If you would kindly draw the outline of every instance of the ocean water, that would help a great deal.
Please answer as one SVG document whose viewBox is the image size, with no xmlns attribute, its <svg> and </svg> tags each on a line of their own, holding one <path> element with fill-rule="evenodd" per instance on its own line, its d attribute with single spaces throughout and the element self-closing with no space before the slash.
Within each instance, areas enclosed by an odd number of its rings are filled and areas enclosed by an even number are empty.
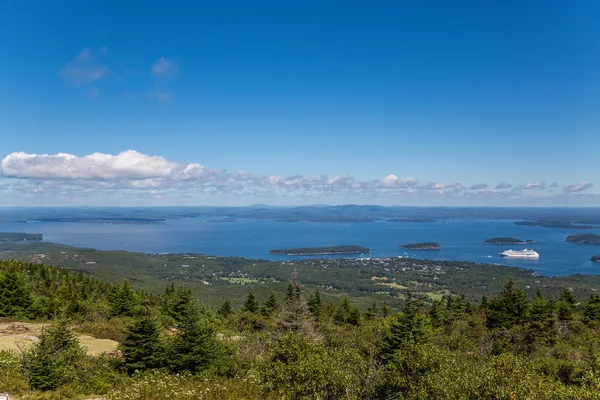
<svg viewBox="0 0 600 400">
<path fill-rule="evenodd" d="M 176 253 L 184 252 L 278 260 L 297 259 L 302 257 L 271 255 L 268 250 L 281 248 L 342 245 L 349 244 L 370 247 L 372 257 L 408 256 L 418 258 L 467 261 L 517 266 L 533 269 L 543 275 L 600 274 L 600 264 L 592 263 L 590 259 L 593 254 L 600 254 L 600 245 L 571 244 L 565 241 L 567 235 L 592 231 L 521 226 L 517 226 L 511 220 L 451 220 L 433 223 L 393 223 L 389 222 L 353 223 L 284 222 L 265 220 L 249 220 L 241 219 L 229 222 L 212 222 L 206 219 L 191 218 L 179 220 L 169 220 L 167 224 L 138 225 L 134 224 L 110 224 L 35 222 L 0 225 L 0 231 L 11 231 L 44 234 L 44 240 L 81 247 L 89 247 L 104 250 L 122 250 L 157 253 L 161 252 Z M 517 249 L 532 248 L 541 254 L 539 260 L 512 260 L 502 258 L 497 254 L 509 248 Z M 502 236 L 536 240 L 534 244 L 509 246 L 484 244 L 485 239 Z M 414 251 L 397 248 L 402 244 L 426 241 L 438 242 L 443 248 L 439 251 Z"/>
</svg>

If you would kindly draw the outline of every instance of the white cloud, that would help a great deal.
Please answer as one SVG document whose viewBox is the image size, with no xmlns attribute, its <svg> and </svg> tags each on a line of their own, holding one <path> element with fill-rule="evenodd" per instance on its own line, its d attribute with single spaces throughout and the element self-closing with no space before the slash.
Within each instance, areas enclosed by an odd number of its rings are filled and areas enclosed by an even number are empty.
<svg viewBox="0 0 600 400">
<path fill-rule="evenodd" d="M 501 182 L 495 186 L 495 189 L 500 190 L 504 189 L 508 189 L 512 187 L 513 185 L 509 183 L 503 182 Z"/>
<path fill-rule="evenodd" d="M 152 73 L 157 77 L 168 77 L 176 75 L 178 71 L 178 66 L 175 62 L 164 57 L 162 57 L 153 64 L 152 69 Z"/>
<path fill-rule="evenodd" d="M 499 201 L 515 199 L 546 198 L 551 194 L 538 189 L 545 187 L 544 183 L 536 182 L 518 186 L 513 190 L 501 190 L 515 187 L 511 184 L 504 182 L 491 189 L 488 184 L 482 183 L 466 186 L 458 182 L 436 182 L 420 183 L 415 177 L 401 178 L 392 173 L 379 180 L 359 180 L 347 175 L 316 175 L 310 176 L 296 175 L 285 177 L 278 175 L 260 175 L 242 171 L 209 170 L 199 163 L 182 163 L 168 160 L 163 157 L 143 154 L 131 149 L 115 155 L 99 153 L 81 156 L 63 153 L 50 155 L 44 154 L 10 153 L 0 163 L 0 172 L 3 177 L 2 182 L 11 182 L 8 190 L 26 196 L 30 193 L 44 193 L 48 198 L 66 196 L 79 196 L 84 199 L 110 195 L 121 198 L 129 196 L 159 196 L 165 199 L 179 199 L 220 198 L 224 196 L 236 196 L 241 199 L 250 196 L 281 199 L 339 199 L 346 202 L 358 199 L 379 200 L 383 202 L 410 200 L 425 199 L 430 202 L 441 201 L 458 201 L 471 198 L 487 204 L 495 204 Z M 563 197 L 582 192 L 592 187 L 590 182 L 565 187 Z"/>
<path fill-rule="evenodd" d="M 579 193 L 587 190 L 593 187 L 591 183 L 586 181 L 576 185 L 569 185 L 563 188 L 564 193 Z"/>
<path fill-rule="evenodd" d="M 469 189 L 472 190 L 482 190 L 487 188 L 488 186 L 487 184 L 483 183 L 473 184 Z"/>
<path fill-rule="evenodd" d="M 187 165 L 170 162 L 162 157 L 145 155 L 133 150 L 129 150 L 116 155 L 96 153 L 82 157 L 78 157 L 70 154 L 62 153 L 54 155 L 46 155 L 28 154 L 21 152 L 8 154 L 0 164 L 1 173 L 6 177 L 36 179 L 99 180 L 142 179 L 155 178 L 165 178 L 175 176 L 179 173 L 188 174 Z"/>
<path fill-rule="evenodd" d="M 110 72 L 108 67 L 100 64 L 99 58 L 106 53 L 106 48 L 102 47 L 95 55 L 90 49 L 84 49 L 72 60 L 66 63 L 65 67 L 59 71 L 59 77 L 72 84 L 80 86 L 89 84 L 100 79 Z"/>
</svg>

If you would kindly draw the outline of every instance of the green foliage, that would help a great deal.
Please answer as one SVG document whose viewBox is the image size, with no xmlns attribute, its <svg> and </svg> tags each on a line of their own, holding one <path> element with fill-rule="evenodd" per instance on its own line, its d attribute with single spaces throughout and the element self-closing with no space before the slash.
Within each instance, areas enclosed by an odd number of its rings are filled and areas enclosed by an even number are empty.
<svg viewBox="0 0 600 400">
<path fill-rule="evenodd" d="M 552 344 L 556 342 L 557 338 L 556 323 L 556 319 L 554 315 L 554 310 L 553 303 L 547 301 L 539 291 L 535 301 L 531 303 L 527 311 L 527 324 L 526 329 L 528 337 L 528 341 L 531 343 L 535 342 L 547 344 Z"/>
<path fill-rule="evenodd" d="M 139 301 L 138 297 L 126 279 L 121 286 L 113 289 L 108 297 L 111 309 L 111 316 L 135 316 L 138 310 Z"/>
<path fill-rule="evenodd" d="M 289 333 L 283 335 L 273 346 L 266 358 L 259 368 L 259 376 L 266 389 L 272 391 L 282 393 L 289 399 L 322 399 L 355 398 L 361 386 L 357 380 L 358 376 L 353 368 L 361 364 L 360 356 L 349 349 L 334 349 L 328 348 L 321 342 L 304 335 Z"/>
<path fill-rule="evenodd" d="M 583 317 L 584 322 L 590 326 L 597 326 L 600 322 L 600 295 L 590 295 L 588 302 L 584 310 L 584 319 Z"/>
<path fill-rule="evenodd" d="M 1 271 L 0 269 L 0 317 L 28 317 L 31 313 L 32 297 L 29 289 L 22 274 L 18 272 L 16 265 Z"/>
<path fill-rule="evenodd" d="M 254 314 L 259 312 L 260 310 L 260 304 L 256 298 L 256 297 L 253 291 L 249 291 L 247 299 L 242 308 L 242 312 L 248 312 Z"/>
<path fill-rule="evenodd" d="M 304 335 L 315 335 L 315 331 L 314 320 L 309 310 L 308 304 L 303 295 L 303 289 L 297 279 L 296 271 L 291 274 L 291 278 L 286 295 L 286 299 L 280 319 L 278 324 L 281 331 L 289 331 Z"/>
<path fill-rule="evenodd" d="M 381 345 L 381 354 L 383 358 L 387 358 L 395 353 L 399 349 L 407 344 L 419 344 L 423 343 L 427 340 L 431 330 L 427 316 L 419 312 L 419 306 L 417 300 L 416 301 L 409 290 L 406 294 L 406 302 L 401 313 L 392 321 L 390 328 L 390 332 Z"/>
<path fill-rule="evenodd" d="M 231 302 L 227 299 L 221 307 L 218 312 L 218 315 L 224 318 L 228 318 L 230 315 L 234 314 L 234 311 Z"/>
<path fill-rule="evenodd" d="M 274 292 L 272 291 L 271 291 L 268 298 L 265 302 L 261 311 L 265 316 L 270 316 L 274 314 L 279 311 L 280 307 L 276 296 Z"/>
<path fill-rule="evenodd" d="M 76 373 L 75 363 L 79 361 L 83 358 L 84 352 L 71 329 L 64 321 L 60 321 L 43 331 L 39 338 L 39 342 L 29 351 L 25 354 L 25 368 L 26 368 L 30 387 L 39 390 L 53 390 L 65 383 L 71 381 Z"/>
<path fill-rule="evenodd" d="M 523 291 L 515 287 L 515 283 L 513 279 L 509 279 L 505 285 L 503 291 L 492 299 L 487 307 L 487 320 L 489 328 L 511 328 L 524 323 L 526 318 L 526 314 L 528 305 L 527 299 Z"/>
<path fill-rule="evenodd" d="M 163 366 L 164 362 L 164 346 L 160 339 L 157 324 L 154 318 L 149 312 L 145 312 L 140 318 L 136 320 L 128 330 L 124 340 L 120 346 L 123 356 L 123 363 L 126 369 L 131 373 L 140 370 L 159 368 Z"/>
<path fill-rule="evenodd" d="M 169 348 L 167 360 L 170 369 L 174 372 L 186 372 L 194 374 L 211 370 L 220 375 L 231 375 L 233 371 L 230 351 L 216 336 L 216 328 L 211 320 L 201 313 L 196 306 L 190 304 L 183 314 L 183 318 L 178 330 L 172 339 Z"/>
</svg>

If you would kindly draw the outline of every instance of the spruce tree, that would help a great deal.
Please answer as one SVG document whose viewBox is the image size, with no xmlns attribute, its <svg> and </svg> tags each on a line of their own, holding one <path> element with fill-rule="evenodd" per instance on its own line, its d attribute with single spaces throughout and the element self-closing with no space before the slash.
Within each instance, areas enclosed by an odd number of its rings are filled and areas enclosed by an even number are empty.
<svg viewBox="0 0 600 400">
<path fill-rule="evenodd" d="M 269 296 L 267 300 L 266 300 L 262 309 L 264 315 L 269 316 L 273 315 L 275 313 L 279 310 L 279 304 L 275 295 L 273 291 L 271 291 Z"/>
<path fill-rule="evenodd" d="M 234 311 L 231 302 L 227 299 L 221 307 L 218 312 L 218 315 L 222 317 L 223 318 L 227 318 L 234 313 Z"/>
<path fill-rule="evenodd" d="M 381 346 L 381 354 L 384 359 L 391 355 L 405 344 L 419 344 L 426 341 L 429 333 L 423 317 L 419 312 L 419 305 L 417 301 L 413 296 L 409 289 L 405 296 L 405 303 L 401 312 L 392 322 L 390 327 L 390 331 L 384 340 Z"/>
<path fill-rule="evenodd" d="M 206 370 L 214 363 L 224 356 L 224 349 L 216 335 L 216 329 L 210 320 L 200 313 L 196 305 L 190 302 L 182 314 L 182 321 L 177 332 L 172 341 L 169 351 L 168 366 L 174 372 L 182 372 L 197 373 Z"/>
<path fill-rule="evenodd" d="M 246 301 L 242 308 L 242 312 L 257 313 L 260 311 L 260 304 L 257 300 L 255 295 L 252 290 L 249 293 Z"/>
<path fill-rule="evenodd" d="M 291 280 L 288 289 L 289 296 L 286 296 L 286 300 L 281 315 L 279 323 L 280 330 L 294 332 L 303 335 L 315 335 L 314 326 L 314 320 L 308 307 L 308 304 L 302 293 L 302 287 L 298 281 L 296 272 L 294 271 L 291 276 Z"/>
<path fill-rule="evenodd" d="M 314 295 L 309 299 L 308 303 L 309 309 L 311 313 L 316 320 L 319 320 L 320 316 L 322 312 L 322 303 L 319 290 L 318 291 L 318 287 L 315 291 Z"/>
<path fill-rule="evenodd" d="M 164 357 L 164 349 L 160 340 L 158 326 L 153 318 L 147 310 L 140 318 L 136 320 L 126 333 L 125 339 L 120 346 L 123 356 L 123 363 L 127 370 L 131 373 L 137 370 L 141 370 L 159 368 L 163 365 Z"/>
<path fill-rule="evenodd" d="M 74 378 L 76 370 L 76 362 L 84 357 L 84 351 L 74 334 L 65 321 L 59 321 L 43 331 L 39 337 L 39 341 L 35 344 L 31 350 L 26 353 L 25 360 L 25 365 L 30 387 L 37 390 L 53 390 L 70 381 Z"/>
<path fill-rule="evenodd" d="M 583 317 L 583 321 L 588 325 L 593 327 L 597 326 L 600 321 L 600 295 L 591 294 L 587 304 L 584 309 Z"/>
<path fill-rule="evenodd" d="M 0 317 L 28 317 L 30 313 L 30 308 L 33 302 L 30 288 L 27 285 L 23 276 L 14 268 L 10 267 L 0 274 Z"/>
<path fill-rule="evenodd" d="M 557 333 L 556 330 L 553 305 L 544 298 L 540 291 L 538 291 L 534 302 L 529 307 L 527 313 L 527 324 L 526 329 L 528 340 L 531 344 L 536 341 L 545 344 L 553 344 L 556 340 Z"/>
<path fill-rule="evenodd" d="M 525 322 L 528 303 L 524 292 L 516 287 L 513 279 L 511 278 L 506 283 L 502 292 L 493 298 L 489 303 L 487 309 L 487 323 L 490 328 L 511 328 L 518 325 L 521 325 Z"/>
</svg>

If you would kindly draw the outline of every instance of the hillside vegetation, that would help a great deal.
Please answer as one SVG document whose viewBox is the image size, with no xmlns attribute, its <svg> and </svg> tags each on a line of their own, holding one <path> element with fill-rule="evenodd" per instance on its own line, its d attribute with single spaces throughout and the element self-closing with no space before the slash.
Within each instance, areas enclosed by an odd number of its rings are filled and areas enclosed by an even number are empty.
<svg viewBox="0 0 600 400">
<path fill-rule="evenodd" d="M 531 301 L 515 280 L 506 280 L 499 292 L 475 304 L 463 295 L 445 295 L 436 300 L 402 286 L 403 303 L 399 311 L 377 302 L 361 310 L 350 296 L 338 301 L 324 301 L 320 289 L 310 290 L 301 284 L 302 276 L 292 271 L 283 291 L 260 296 L 247 289 L 242 306 L 236 308 L 228 299 L 216 309 L 203 304 L 184 286 L 168 284 L 159 295 L 135 289 L 126 280 L 119 284 L 105 282 L 86 275 L 51 266 L 0 260 L 0 318 L 48 324 L 31 347 L 11 352 L 0 352 L 0 388 L 23 399 L 76 399 L 94 395 L 109 399 L 424 399 L 600 399 L 600 345 L 597 339 L 600 332 L 600 295 L 577 299 L 567 287 L 549 298 L 539 292 Z M 77 337 L 82 334 L 119 341 L 119 351 L 106 355 L 87 355 Z"/>
</svg>

